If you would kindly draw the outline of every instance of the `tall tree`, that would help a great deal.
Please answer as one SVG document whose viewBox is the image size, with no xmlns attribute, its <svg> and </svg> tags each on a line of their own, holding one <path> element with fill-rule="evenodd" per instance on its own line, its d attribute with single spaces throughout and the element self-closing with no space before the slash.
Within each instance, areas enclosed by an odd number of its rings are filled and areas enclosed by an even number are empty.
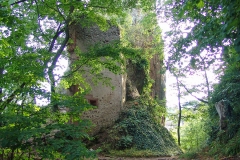
<svg viewBox="0 0 240 160">
<path fill-rule="evenodd" d="M 180 133 L 181 121 L 182 117 L 182 113 L 181 100 L 181 92 L 180 87 L 179 80 L 177 75 L 175 75 L 177 84 L 178 96 L 178 109 L 179 113 L 178 118 L 177 133 L 178 137 L 177 135 L 178 139 L 178 145 L 181 146 L 181 143 L 180 136 L 181 138 Z"/>
<path fill-rule="evenodd" d="M 83 138 L 89 138 L 86 133 L 90 125 L 89 123 L 80 119 L 82 112 L 90 107 L 84 99 L 84 94 L 80 93 L 72 97 L 57 92 L 57 86 L 58 80 L 62 78 L 57 75 L 56 71 L 60 64 L 59 58 L 68 57 L 66 47 L 71 41 L 69 37 L 69 26 L 73 23 L 79 23 L 82 27 L 87 27 L 93 24 L 98 25 L 103 30 L 109 27 L 109 21 L 116 23 L 116 19 L 124 16 L 126 10 L 139 7 L 145 10 L 149 10 L 153 9 L 155 5 L 153 0 L 125 0 L 121 1 L 107 0 L 48 0 L 1 0 L 0 7 L 0 90 L 0 150 L 2 159 L 8 158 L 29 159 L 39 157 L 49 159 L 78 159 L 82 157 L 87 157 L 94 156 L 95 152 L 88 150 L 83 142 Z M 35 98 L 49 101 L 43 106 L 35 102 Z M 50 84 L 50 91 L 42 86 L 44 81 Z M 68 106 L 69 112 L 65 113 L 58 111 L 66 109 L 62 106 Z M 68 123 L 71 121 L 78 122 L 78 125 Z"/>
<path fill-rule="evenodd" d="M 206 125 L 209 131 L 210 139 L 215 142 L 214 144 L 221 144 L 217 151 L 227 155 L 232 154 L 237 154 L 239 151 L 239 147 L 232 143 L 239 135 L 239 123 L 233 119 L 238 115 L 239 107 L 237 97 L 239 88 L 236 81 L 238 81 L 239 65 L 240 42 L 239 39 L 239 26 L 240 22 L 238 18 L 239 14 L 239 1 L 215 0 L 207 1 L 203 0 L 197 1 L 188 0 L 184 1 L 179 0 L 169 1 L 165 8 L 165 15 L 172 20 L 173 24 L 178 28 L 185 27 L 181 24 L 185 23 L 187 32 L 182 37 L 178 38 L 173 44 L 179 46 L 178 50 L 175 52 L 180 54 L 174 54 L 180 57 L 190 56 L 191 61 L 198 65 L 195 66 L 205 69 L 209 67 L 215 67 L 215 71 L 220 75 L 220 84 L 215 86 L 213 93 L 208 88 L 208 95 L 211 93 L 208 99 L 210 105 L 209 112 L 212 120 Z M 222 99 L 224 99 L 224 105 L 228 111 L 228 118 L 229 128 L 222 134 L 216 126 L 218 126 L 218 118 L 214 104 Z M 225 141 L 224 147 L 222 142 L 223 138 Z M 208 83 L 210 79 L 206 79 L 206 83 Z M 160 8 L 160 11 L 164 8 Z M 228 148 L 226 151 L 225 147 Z M 231 65 L 229 62 L 230 59 Z"/>
</svg>

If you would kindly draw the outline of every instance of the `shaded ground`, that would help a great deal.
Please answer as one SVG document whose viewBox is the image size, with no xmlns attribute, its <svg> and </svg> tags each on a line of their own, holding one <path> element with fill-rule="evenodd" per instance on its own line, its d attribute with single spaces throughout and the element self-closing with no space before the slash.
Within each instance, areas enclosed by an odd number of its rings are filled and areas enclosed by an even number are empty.
<svg viewBox="0 0 240 160">
<path fill-rule="evenodd" d="M 121 157 L 107 157 L 99 156 L 98 160 L 176 160 L 179 158 L 177 157 L 159 157 L 145 158 L 135 158 Z"/>
<path fill-rule="evenodd" d="M 108 157 L 100 156 L 99 155 L 98 160 L 180 160 L 177 156 L 169 157 L 160 157 L 144 158 L 137 158 L 121 157 Z M 219 158 L 219 160 L 240 160 L 240 156 L 236 156 L 232 157 L 227 157 Z M 214 158 L 203 156 L 197 156 L 199 157 L 192 160 L 214 160 Z M 181 159 L 181 160 L 187 160 L 185 159 Z"/>
</svg>

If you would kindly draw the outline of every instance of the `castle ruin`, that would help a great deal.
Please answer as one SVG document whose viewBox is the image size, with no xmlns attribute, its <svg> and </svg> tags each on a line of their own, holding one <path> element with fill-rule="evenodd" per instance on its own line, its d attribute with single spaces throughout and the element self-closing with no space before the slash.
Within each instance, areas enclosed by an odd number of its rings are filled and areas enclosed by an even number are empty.
<svg viewBox="0 0 240 160">
<path fill-rule="evenodd" d="M 102 72 L 104 76 L 111 78 L 111 83 L 115 88 L 108 87 L 101 84 L 96 85 L 92 85 L 92 90 L 86 97 L 89 103 L 97 107 L 96 109 L 90 110 L 84 113 L 83 117 L 91 120 L 95 125 L 92 133 L 96 133 L 103 128 L 111 126 L 119 117 L 120 113 L 124 108 L 125 103 L 128 98 L 129 93 L 128 86 L 133 84 L 136 90 L 141 90 L 142 84 L 144 80 L 144 76 L 142 71 L 137 69 L 131 63 L 127 63 L 127 74 L 115 74 L 106 69 Z M 70 59 L 72 62 L 78 58 L 74 52 L 74 50 L 77 46 L 83 53 L 87 51 L 88 47 L 97 43 L 107 44 L 120 39 L 120 31 L 118 27 L 112 26 L 106 31 L 101 31 L 98 26 L 94 26 L 86 28 L 84 28 L 76 24 L 71 26 L 70 31 L 70 36 L 73 41 L 73 44 L 69 46 L 68 50 L 71 56 Z M 163 63 L 159 59 L 158 55 L 154 55 L 150 61 L 150 76 L 154 81 L 152 88 L 151 96 L 160 100 L 165 99 L 165 76 L 160 73 Z M 85 79 L 91 84 L 91 75 L 85 75 Z M 70 90 L 70 94 L 74 94 L 77 90 L 73 86 Z"/>
</svg>

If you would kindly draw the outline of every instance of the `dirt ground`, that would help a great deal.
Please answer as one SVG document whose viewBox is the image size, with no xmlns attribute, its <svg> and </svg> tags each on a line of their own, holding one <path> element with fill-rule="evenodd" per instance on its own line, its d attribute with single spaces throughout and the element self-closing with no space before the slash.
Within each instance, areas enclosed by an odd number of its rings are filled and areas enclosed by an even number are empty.
<svg viewBox="0 0 240 160">
<path fill-rule="evenodd" d="M 160 157 L 144 158 L 137 158 L 121 157 L 108 157 L 100 156 L 99 155 L 98 160 L 180 160 L 180 159 L 181 158 L 175 157 Z M 240 156 L 237 156 L 233 157 L 229 157 L 219 158 L 219 160 L 240 160 Z M 203 156 L 201 156 L 195 159 L 192 160 L 214 160 L 214 158 L 207 157 Z M 181 159 L 182 160 L 183 160 L 185 159 Z"/>
<path fill-rule="evenodd" d="M 98 160 L 178 160 L 178 157 L 159 157 L 145 158 L 135 158 L 121 157 L 107 157 L 99 156 Z"/>
</svg>

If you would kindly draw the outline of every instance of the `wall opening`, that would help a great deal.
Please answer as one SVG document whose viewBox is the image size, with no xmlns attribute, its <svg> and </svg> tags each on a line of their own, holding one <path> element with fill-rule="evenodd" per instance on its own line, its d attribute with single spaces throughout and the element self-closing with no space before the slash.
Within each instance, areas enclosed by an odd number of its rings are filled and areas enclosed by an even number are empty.
<svg viewBox="0 0 240 160">
<path fill-rule="evenodd" d="M 94 106 L 97 106 L 97 100 L 89 100 L 89 103 Z"/>
<path fill-rule="evenodd" d="M 98 106 L 98 99 L 93 97 L 92 95 L 86 95 L 85 98 L 87 99 L 88 103 L 94 106 Z"/>
</svg>

